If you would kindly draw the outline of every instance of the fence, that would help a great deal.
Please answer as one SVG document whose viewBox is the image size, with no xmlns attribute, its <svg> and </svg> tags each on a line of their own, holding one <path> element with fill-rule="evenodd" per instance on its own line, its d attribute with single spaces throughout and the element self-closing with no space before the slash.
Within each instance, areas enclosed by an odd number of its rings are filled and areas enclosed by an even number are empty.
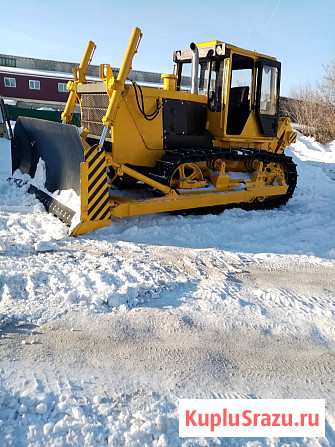
<svg viewBox="0 0 335 447">
<path fill-rule="evenodd" d="M 61 111 L 40 110 L 25 108 L 15 107 L 17 106 L 5 105 L 7 117 L 12 121 L 16 121 L 19 116 L 29 117 L 33 118 L 37 118 L 45 120 L 57 122 L 61 122 Z M 74 113 L 72 119 L 71 124 L 78 126 L 76 127 L 81 127 L 81 118 L 80 113 Z"/>
</svg>

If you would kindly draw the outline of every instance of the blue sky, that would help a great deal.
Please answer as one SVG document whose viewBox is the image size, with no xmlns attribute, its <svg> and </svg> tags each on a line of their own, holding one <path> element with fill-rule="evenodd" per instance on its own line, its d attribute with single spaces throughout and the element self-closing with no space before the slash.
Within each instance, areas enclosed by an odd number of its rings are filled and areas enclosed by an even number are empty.
<svg viewBox="0 0 335 447">
<path fill-rule="evenodd" d="M 335 0 L 223 0 L 219 1 L 207 0 L 170 0 L 162 1 L 144 0 L 140 1 L 86 0 L 77 1 L 17 0 L 10 5 L 2 0 L 2 11 L 6 10 L 0 29 L 0 53 L 31 57 L 79 62 L 88 40 L 93 40 L 98 46 L 92 63 L 109 63 L 113 66 L 120 66 L 133 25 L 142 28 L 143 36 L 139 51 L 133 62 L 134 69 L 168 73 L 172 71 L 172 50 L 187 48 L 192 41 L 199 42 L 216 39 L 273 56 L 282 62 L 282 94 L 287 95 L 292 87 L 307 83 L 313 83 L 323 76 L 323 66 L 335 59 Z"/>
</svg>

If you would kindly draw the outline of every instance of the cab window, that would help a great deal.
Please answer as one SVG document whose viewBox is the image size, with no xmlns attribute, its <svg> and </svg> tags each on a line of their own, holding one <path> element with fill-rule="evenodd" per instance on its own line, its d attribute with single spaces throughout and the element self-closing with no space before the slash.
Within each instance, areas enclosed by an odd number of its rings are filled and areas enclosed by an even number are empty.
<svg viewBox="0 0 335 447">
<path fill-rule="evenodd" d="M 222 90 L 224 62 L 218 60 L 210 61 L 206 60 L 199 62 L 198 75 L 198 84 L 199 88 L 198 93 L 200 95 L 208 95 L 208 106 L 211 111 L 221 111 Z M 188 62 L 181 64 L 181 86 L 182 90 L 191 91 L 191 85 L 192 63 Z"/>
<path fill-rule="evenodd" d="M 277 89 L 278 69 L 277 67 L 266 65 L 264 65 L 262 69 L 262 78 L 260 98 L 260 113 L 264 115 L 276 115 L 277 111 Z"/>
<path fill-rule="evenodd" d="M 210 78 L 208 94 L 208 106 L 209 110 L 214 111 L 221 111 L 222 96 L 222 92 L 224 61 L 215 60 L 210 63 Z"/>
</svg>

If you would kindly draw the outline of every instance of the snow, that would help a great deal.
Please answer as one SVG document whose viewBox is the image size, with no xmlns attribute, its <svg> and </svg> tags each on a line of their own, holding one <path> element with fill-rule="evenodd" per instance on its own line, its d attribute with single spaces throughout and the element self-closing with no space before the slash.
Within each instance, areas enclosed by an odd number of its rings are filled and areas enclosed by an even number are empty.
<svg viewBox="0 0 335 447">
<path fill-rule="evenodd" d="M 36 110 L 52 111 L 55 111 L 55 109 L 48 107 L 41 107 Z"/>
<path fill-rule="evenodd" d="M 231 171 L 227 171 L 226 174 L 227 175 L 232 179 L 241 179 L 245 181 L 243 182 L 250 182 L 251 180 L 251 173 L 235 172 Z"/>
<path fill-rule="evenodd" d="M 46 181 L 46 169 L 44 161 L 40 158 L 37 164 L 36 171 L 34 177 L 30 178 L 28 174 L 22 174 L 20 170 L 16 170 L 11 177 L 12 179 L 20 181 L 20 185 L 25 186 L 25 190 L 28 190 L 30 185 L 32 185 L 38 189 L 46 193 L 62 204 L 68 207 L 75 212 L 71 223 L 71 227 L 68 232 L 69 235 L 74 227 L 80 223 L 80 199 L 76 192 L 72 189 L 59 191 L 59 189 L 52 193 L 46 189 L 45 185 Z M 35 246 L 35 249 L 39 244 L 38 242 Z M 36 249 L 40 251 L 44 249 Z"/>
<path fill-rule="evenodd" d="M 37 165 L 36 170 L 34 177 L 31 182 L 31 184 L 37 188 L 41 189 L 45 187 L 46 175 L 46 169 L 44 161 L 40 158 Z M 13 177 L 16 178 L 16 174 L 17 175 L 21 174 L 19 170 L 14 173 Z"/>
<path fill-rule="evenodd" d="M 0 446 L 8 446 L 186 446 L 335 446 L 335 390 L 334 386 L 335 312 L 335 143 L 322 145 L 299 134 L 297 141 L 287 151 L 298 165 L 298 185 L 292 199 L 280 209 L 248 212 L 235 208 L 219 215 L 187 216 L 163 214 L 136 217 L 113 221 L 111 226 L 76 238 L 68 238 L 67 227 L 45 211 L 35 197 L 27 193 L 28 184 L 19 188 L 6 180 L 10 173 L 10 142 L 0 138 Z M 326 438 L 250 438 L 190 439 L 178 437 L 178 398 L 326 398 Z M 43 185 L 43 164 L 35 181 Z"/>
<path fill-rule="evenodd" d="M 53 242 L 41 240 L 34 245 L 34 247 L 37 252 L 41 252 L 57 250 L 59 248 L 57 244 Z"/>
<path fill-rule="evenodd" d="M 335 141 L 326 144 L 322 144 L 317 142 L 311 137 L 306 137 L 299 133 L 298 141 L 294 145 L 294 152 L 301 160 L 305 160 L 319 162 L 328 164 L 330 163 L 335 164 Z"/>
<path fill-rule="evenodd" d="M 4 99 L 4 104 L 12 106 L 16 106 L 17 102 L 17 100 L 9 99 Z"/>
</svg>

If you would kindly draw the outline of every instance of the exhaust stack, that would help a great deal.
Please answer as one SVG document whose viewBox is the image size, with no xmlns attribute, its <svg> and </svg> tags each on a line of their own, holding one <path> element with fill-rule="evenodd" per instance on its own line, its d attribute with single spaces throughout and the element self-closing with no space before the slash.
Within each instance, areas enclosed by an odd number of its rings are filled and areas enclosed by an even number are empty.
<svg viewBox="0 0 335 447">
<path fill-rule="evenodd" d="M 198 70 L 199 68 L 199 53 L 198 48 L 195 43 L 191 42 L 190 47 L 193 53 L 192 54 L 192 68 L 191 89 L 191 93 L 194 94 L 198 94 L 199 88 Z"/>
</svg>

